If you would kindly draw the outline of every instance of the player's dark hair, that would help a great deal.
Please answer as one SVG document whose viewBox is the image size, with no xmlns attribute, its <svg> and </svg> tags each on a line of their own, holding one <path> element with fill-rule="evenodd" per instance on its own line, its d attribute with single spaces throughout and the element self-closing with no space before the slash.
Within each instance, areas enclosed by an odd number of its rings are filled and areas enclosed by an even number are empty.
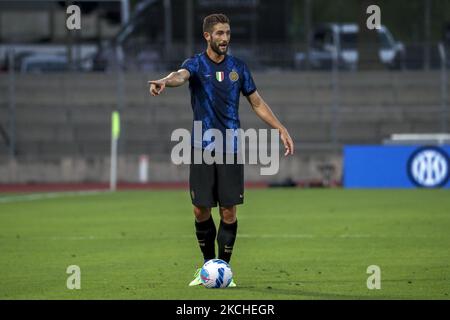
<svg viewBox="0 0 450 320">
<path fill-rule="evenodd" d="M 212 33 L 212 32 L 214 25 L 218 24 L 219 23 L 225 23 L 229 24 L 230 23 L 229 19 L 226 15 L 222 14 L 213 14 L 206 16 L 203 21 L 203 32 L 207 32 Z"/>
</svg>

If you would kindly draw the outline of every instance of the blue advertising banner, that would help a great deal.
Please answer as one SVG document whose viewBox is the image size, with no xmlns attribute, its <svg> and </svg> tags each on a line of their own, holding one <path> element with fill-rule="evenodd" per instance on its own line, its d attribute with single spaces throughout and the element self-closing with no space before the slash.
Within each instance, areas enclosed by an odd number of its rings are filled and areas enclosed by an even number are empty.
<svg viewBox="0 0 450 320">
<path fill-rule="evenodd" d="M 450 188 L 450 145 L 440 146 L 375 146 L 368 145 L 364 146 L 344 146 L 344 155 L 343 184 L 345 188 Z"/>
</svg>

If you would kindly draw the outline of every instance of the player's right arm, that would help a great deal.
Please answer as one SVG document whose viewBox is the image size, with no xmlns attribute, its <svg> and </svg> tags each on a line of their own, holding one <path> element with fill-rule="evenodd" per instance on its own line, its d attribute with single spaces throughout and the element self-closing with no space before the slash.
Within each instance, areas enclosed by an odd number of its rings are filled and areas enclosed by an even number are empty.
<svg viewBox="0 0 450 320">
<path fill-rule="evenodd" d="M 154 80 L 148 81 L 149 86 L 149 91 L 152 96 L 157 96 L 163 91 L 165 87 L 177 87 L 182 85 L 189 80 L 190 74 L 188 70 L 184 69 L 181 69 L 175 72 L 172 72 L 164 78 L 158 80 Z"/>
</svg>

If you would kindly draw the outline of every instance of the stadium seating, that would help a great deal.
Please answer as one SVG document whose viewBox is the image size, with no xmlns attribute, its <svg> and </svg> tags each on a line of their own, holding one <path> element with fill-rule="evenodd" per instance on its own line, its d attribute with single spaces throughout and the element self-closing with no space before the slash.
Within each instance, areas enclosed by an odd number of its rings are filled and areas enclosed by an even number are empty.
<svg viewBox="0 0 450 320">
<path fill-rule="evenodd" d="M 16 142 L 18 159 L 58 159 L 64 157 L 108 157 L 110 150 L 110 125 L 111 111 L 122 107 L 122 138 L 119 145 L 120 154 L 130 156 L 149 154 L 154 158 L 167 158 L 174 143 L 170 141 L 172 131 L 177 128 L 191 129 L 192 116 L 188 86 L 175 89 L 168 88 L 167 92 L 156 98 L 148 96 L 147 80 L 158 78 L 163 74 L 125 74 L 124 79 L 124 104 L 119 106 L 118 76 L 114 73 L 66 74 L 19 74 L 15 76 Z M 338 76 L 337 87 L 332 86 L 332 74 L 328 72 L 305 73 L 283 72 L 253 73 L 259 91 L 277 115 L 289 129 L 301 154 L 339 154 L 339 147 L 345 144 L 378 144 L 392 133 L 422 133 L 439 131 L 441 111 L 440 73 L 435 71 L 421 72 L 341 72 Z M 8 125 L 9 88 L 8 77 L 2 76 L 0 80 L 0 91 L 4 92 L 0 98 L 0 123 L 5 129 Z M 254 115 L 246 101 L 242 98 L 240 108 L 242 127 L 247 128 L 266 128 L 265 124 Z M 0 159 L 8 159 L 8 151 L 3 140 L 0 147 Z"/>
</svg>

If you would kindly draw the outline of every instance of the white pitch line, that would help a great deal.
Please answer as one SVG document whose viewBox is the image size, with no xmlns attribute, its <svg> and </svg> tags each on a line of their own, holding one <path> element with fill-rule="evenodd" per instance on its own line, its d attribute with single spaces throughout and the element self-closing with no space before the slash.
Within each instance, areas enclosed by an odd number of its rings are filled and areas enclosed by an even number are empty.
<svg viewBox="0 0 450 320">
<path fill-rule="evenodd" d="M 16 196 L 0 197 L 0 203 L 6 203 L 23 202 L 50 199 L 65 197 L 76 196 L 85 196 L 96 195 L 102 193 L 109 192 L 109 190 L 90 190 L 88 191 L 84 191 L 62 192 L 57 192 L 41 193 L 22 195 Z"/>
<path fill-rule="evenodd" d="M 306 239 L 304 238 L 313 239 L 333 239 L 342 238 L 347 239 L 370 238 L 442 238 L 441 236 L 433 237 L 421 235 L 388 235 L 382 234 L 378 235 L 372 234 L 356 234 L 328 235 L 296 234 L 239 234 L 238 232 L 237 238 L 258 239 L 264 238 L 277 239 Z M 65 236 L 43 237 L 32 237 L 28 238 L 25 236 L 21 237 L 22 240 L 47 240 L 58 241 L 63 240 L 74 241 L 97 240 L 133 240 L 156 239 L 189 239 L 196 240 L 195 234 L 187 235 L 189 234 L 180 234 L 178 235 L 169 235 L 165 236 L 163 235 L 147 236 L 96 236 L 92 235 L 78 236 Z"/>
<path fill-rule="evenodd" d="M 238 234 L 238 237 L 245 238 L 313 238 L 317 237 L 317 236 L 309 234 L 262 234 L 258 235 L 246 234 Z"/>
<path fill-rule="evenodd" d="M 61 240 L 117 240 L 143 239 L 153 239 L 157 238 L 162 239 L 177 239 L 181 238 L 186 239 L 191 239 L 195 240 L 195 234 L 190 235 L 184 234 L 185 235 L 167 236 L 158 236 L 150 237 L 152 236 L 134 237 L 123 236 L 121 237 L 117 236 L 107 237 L 100 237 L 91 235 L 83 236 L 59 236 L 47 238 L 48 237 L 33 237 L 29 239 L 33 240 L 43 240 L 47 239 L 56 241 Z M 320 236 L 305 234 L 264 234 L 260 235 L 252 234 L 238 234 L 237 237 L 240 238 L 248 238 L 252 239 L 259 238 L 274 238 L 278 239 L 283 238 L 320 238 Z"/>
</svg>

